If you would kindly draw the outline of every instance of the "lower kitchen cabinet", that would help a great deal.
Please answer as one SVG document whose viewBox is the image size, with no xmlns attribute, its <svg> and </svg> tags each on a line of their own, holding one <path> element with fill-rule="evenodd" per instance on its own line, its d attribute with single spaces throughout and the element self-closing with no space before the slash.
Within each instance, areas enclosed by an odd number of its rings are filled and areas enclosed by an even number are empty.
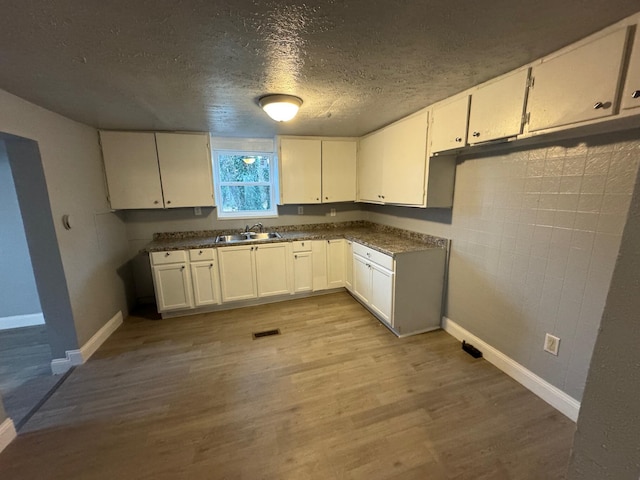
<svg viewBox="0 0 640 480">
<path fill-rule="evenodd" d="M 328 288 L 327 269 L 327 244 L 325 240 L 315 240 L 311 242 L 312 248 L 312 266 L 313 278 L 312 282 L 314 291 L 326 290 Z"/>
<path fill-rule="evenodd" d="M 294 293 L 309 292 L 313 290 L 313 267 L 311 241 L 297 241 L 293 243 L 293 261 L 294 283 Z"/>
<path fill-rule="evenodd" d="M 437 248 L 413 252 L 400 253 L 392 257 L 353 241 L 353 282 L 351 294 L 399 336 L 411 335 L 436 329 L 440 327 L 442 298 L 445 267 L 446 250 Z"/>
<path fill-rule="evenodd" d="M 275 243 L 273 244 L 264 244 L 255 246 L 254 248 L 258 297 L 263 297 L 277 295 L 283 295 L 291 293 L 291 285 L 288 265 L 290 261 L 289 243 Z"/>
<path fill-rule="evenodd" d="M 254 246 L 231 246 L 218 249 L 221 291 L 222 301 L 226 302 L 244 300 L 256 298 L 258 294 L 256 276 L 256 268 L 254 258 Z"/>
<path fill-rule="evenodd" d="M 200 250 L 190 250 L 190 265 L 193 288 L 194 306 L 198 307 L 210 305 L 215 305 L 220 303 L 218 266 L 217 265 L 217 255 L 215 249 L 202 249 Z"/>
<path fill-rule="evenodd" d="M 345 268 L 345 288 L 349 291 L 353 291 L 353 250 L 352 241 L 348 240 L 345 240 L 345 246 L 344 250 L 345 258 L 344 256 Z"/>
<path fill-rule="evenodd" d="M 151 256 L 152 267 L 158 311 L 162 312 L 176 310 L 193 308 L 193 297 L 191 289 L 191 283 L 187 266 L 187 260 L 185 251 L 179 251 L 175 252 L 153 252 Z"/>
<path fill-rule="evenodd" d="M 345 239 L 334 239 L 332 240 L 327 240 L 326 244 L 327 251 L 326 255 L 327 269 L 327 289 L 345 287 Z"/>
</svg>

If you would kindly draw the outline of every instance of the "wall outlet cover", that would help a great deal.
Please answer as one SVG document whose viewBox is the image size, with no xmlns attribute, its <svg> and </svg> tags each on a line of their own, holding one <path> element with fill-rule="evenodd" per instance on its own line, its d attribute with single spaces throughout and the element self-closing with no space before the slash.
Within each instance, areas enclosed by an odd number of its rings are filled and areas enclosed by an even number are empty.
<svg viewBox="0 0 640 480">
<path fill-rule="evenodd" d="M 331 208 L 330 211 L 330 215 L 331 217 L 335 217 L 336 215 L 336 210 L 335 208 Z"/>
<path fill-rule="evenodd" d="M 302 206 L 298 206 L 298 215 L 300 215 L 304 214 L 304 207 Z"/>
<path fill-rule="evenodd" d="M 560 338 L 548 333 L 545 335 L 544 350 L 556 356 L 558 355 L 559 348 Z"/>
<path fill-rule="evenodd" d="M 194 214 L 195 216 L 199 216 L 203 214 L 202 213 L 201 207 L 194 207 Z"/>
</svg>

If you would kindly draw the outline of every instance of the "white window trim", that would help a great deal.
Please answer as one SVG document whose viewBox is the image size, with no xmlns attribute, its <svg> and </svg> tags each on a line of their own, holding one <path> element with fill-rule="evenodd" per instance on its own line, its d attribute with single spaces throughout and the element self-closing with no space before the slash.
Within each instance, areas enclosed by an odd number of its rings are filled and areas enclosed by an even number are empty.
<svg viewBox="0 0 640 480">
<path fill-rule="evenodd" d="M 276 157 L 274 152 L 270 151 L 255 151 L 243 149 L 233 149 L 215 148 L 212 153 L 214 185 L 214 191 L 217 208 L 216 209 L 218 220 L 233 220 L 263 218 L 274 218 L 278 217 L 277 200 L 277 171 L 275 166 L 276 162 Z M 270 157 L 269 168 L 269 174 L 270 182 L 247 182 L 259 185 L 270 185 L 270 201 L 273 208 L 269 211 L 259 211 L 223 212 L 222 207 L 223 203 L 222 200 L 218 155 L 221 154 L 240 154 L 249 156 L 253 155 Z M 225 182 L 226 186 L 234 182 Z"/>
</svg>

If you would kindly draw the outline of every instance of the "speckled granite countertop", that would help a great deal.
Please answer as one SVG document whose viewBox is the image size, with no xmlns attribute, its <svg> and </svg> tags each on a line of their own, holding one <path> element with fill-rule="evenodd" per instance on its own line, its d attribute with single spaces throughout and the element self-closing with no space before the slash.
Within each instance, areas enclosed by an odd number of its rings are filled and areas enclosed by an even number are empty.
<svg viewBox="0 0 640 480">
<path fill-rule="evenodd" d="M 283 238 L 277 239 L 239 242 L 234 244 L 216 243 L 216 236 L 234 233 L 238 231 L 203 231 L 158 233 L 154 234 L 154 240 L 143 249 L 143 253 L 158 251 L 192 249 L 218 247 L 234 245 L 256 244 L 289 241 L 344 238 L 355 241 L 392 256 L 402 253 L 447 247 L 447 239 L 362 221 L 325 224 L 318 224 L 272 227 L 265 226 L 265 230 L 278 232 Z"/>
</svg>

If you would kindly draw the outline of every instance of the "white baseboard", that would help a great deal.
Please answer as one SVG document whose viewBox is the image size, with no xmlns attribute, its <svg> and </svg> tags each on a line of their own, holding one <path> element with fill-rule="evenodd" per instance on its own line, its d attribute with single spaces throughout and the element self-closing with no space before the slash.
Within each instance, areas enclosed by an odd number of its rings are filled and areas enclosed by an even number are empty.
<svg viewBox="0 0 640 480">
<path fill-rule="evenodd" d="M 123 316 L 121 311 L 119 311 L 79 349 L 66 351 L 66 358 L 54 359 L 51 362 L 51 368 L 54 375 L 63 374 L 68 371 L 71 367 L 84 364 L 123 322 Z"/>
<path fill-rule="evenodd" d="M 41 313 L 28 314 L 6 317 L 0 317 L 0 330 L 3 330 L 17 328 L 44 324 L 45 322 L 43 314 Z"/>
<path fill-rule="evenodd" d="M 0 453 L 16 438 L 17 434 L 13 422 L 10 418 L 6 418 L 0 425 Z"/>
<path fill-rule="evenodd" d="M 465 340 L 481 350 L 485 359 L 534 393 L 573 421 L 577 421 L 581 403 L 524 367 L 468 331 L 447 317 L 442 318 L 442 328 L 448 333 L 460 341 Z"/>
</svg>

